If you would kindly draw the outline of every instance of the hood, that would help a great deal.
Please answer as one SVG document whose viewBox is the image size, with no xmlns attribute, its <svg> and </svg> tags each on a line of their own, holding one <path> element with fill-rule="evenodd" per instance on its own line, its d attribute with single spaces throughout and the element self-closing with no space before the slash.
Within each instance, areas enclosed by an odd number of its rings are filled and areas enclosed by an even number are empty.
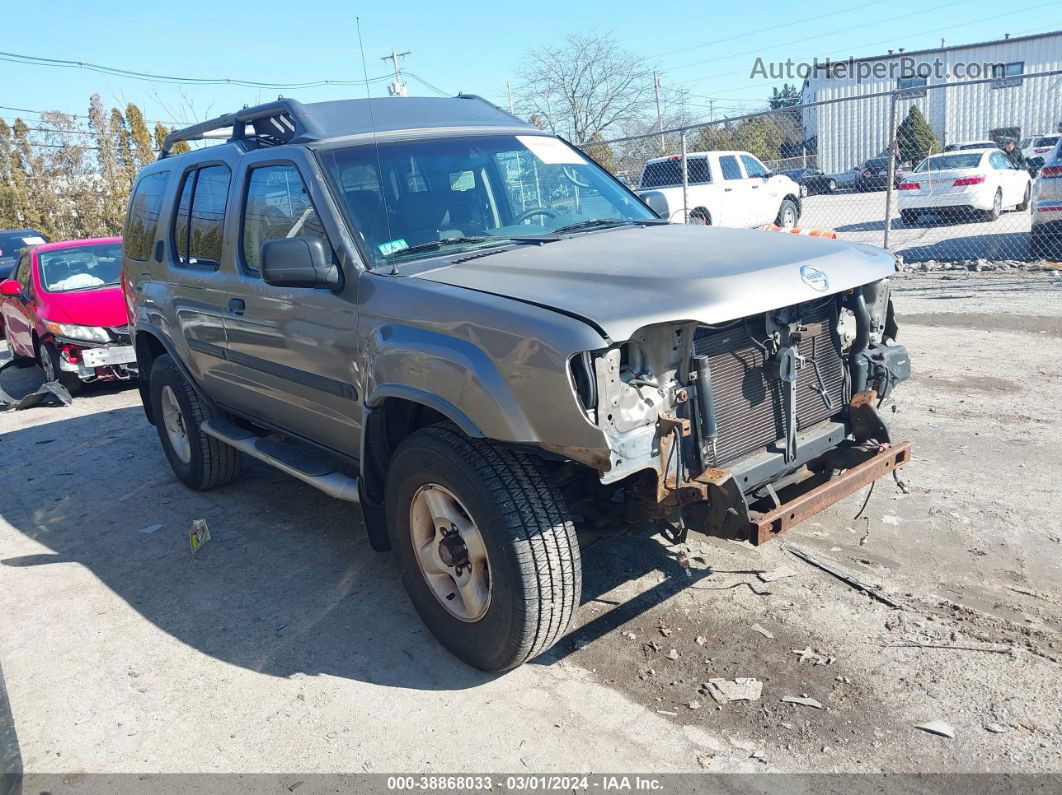
<svg viewBox="0 0 1062 795">
<path fill-rule="evenodd" d="M 595 325 L 610 341 L 626 341 L 642 326 L 664 322 L 689 320 L 705 323 L 719 323 L 832 294 L 888 277 L 895 272 L 894 257 L 886 251 L 866 245 L 768 231 L 673 225 L 633 227 L 587 234 L 541 245 L 525 245 L 417 274 L 420 278 L 522 300 L 577 316 Z"/>
<path fill-rule="evenodd" d="M 98 289 L 61 293 L 50 293 L 40 292 L 41 305 L 40 316 L 55 322 L 89 326 L 112 327 L 127 325 L 128 320 L 120 286 L 110 286 Z"/>
</svg>

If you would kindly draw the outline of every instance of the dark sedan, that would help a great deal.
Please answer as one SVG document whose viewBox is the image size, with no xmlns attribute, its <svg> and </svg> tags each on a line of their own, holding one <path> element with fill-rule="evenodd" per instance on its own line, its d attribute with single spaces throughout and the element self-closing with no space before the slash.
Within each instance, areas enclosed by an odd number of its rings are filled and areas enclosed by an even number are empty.
<svg viewBox="0 0 1062 795">
<path fill-rule="evenodd" d="M 856 178 L 854 184 L 855 189 L 859 191 L 871 191 L 884 190 L 888 182 L 888 157 L 869 158 L 863 165 L 856 170 Z M 899 185 L 905 172 L 902 166 L 897 162 L 894 173 L 894 187 Z"/>
<path fill-rule="evenodd" d="M 0 280 L 8 279 L 23 251 L 29 246 L 49 242 L 38 230 L 29 229 L 19 230 L 0 230 Z"/>
<path fill-rule="evenodd" d="M 795 168 L 778 172 L 789 177 L 801 187 L 801 193 L 805 196 L 817 194 L 824 194 L 833 193 L 838 187 L 835 179 L 818 170 L 809 168 Z"/>
</svg>

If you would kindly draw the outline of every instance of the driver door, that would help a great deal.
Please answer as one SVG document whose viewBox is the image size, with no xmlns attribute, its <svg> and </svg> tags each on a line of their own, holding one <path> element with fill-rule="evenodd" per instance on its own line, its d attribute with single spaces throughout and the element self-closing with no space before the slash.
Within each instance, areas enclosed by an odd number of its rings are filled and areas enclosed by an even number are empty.
<svg viewBox="0 0 1062 795">
<path fill-rule="evenodd" d="M 773 223 L 778 215 L 778 209 L 783 198 L 779 188 L 770 181 L 768 169 L 756 158 L 747 154 L 742 154 L 741 160 L 745 170 L 749 187 L 749 217 L 748 226 L 759 226 Z"/>
<path fill-rule="evenodd" d="M 21 293 L 17 296 L 4 297 L 0 306 L 4 331 L 10 344 L 14 346 L 14 350 L 8 351 L 12 355 L 35 356 L 32 339 L 33 325 L 33 308 L 35 300 L 33 296 L 32 263 L 31 251 L 27 250 L 22 253 L 11 278 L 20 283 Z"/>
</svg>

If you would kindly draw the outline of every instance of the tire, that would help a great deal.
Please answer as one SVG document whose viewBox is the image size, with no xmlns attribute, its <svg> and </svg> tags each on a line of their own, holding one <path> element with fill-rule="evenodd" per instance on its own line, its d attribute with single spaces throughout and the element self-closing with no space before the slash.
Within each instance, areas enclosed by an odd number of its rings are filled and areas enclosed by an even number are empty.
<svg viewBox="0 0 1062 795">
<path fill-rule="evenodd" d="M 194 491 L 206 490 L 232 481 L 239 473 L 240 456 L 237 450 L 206 434 L 200 428 L 205 420 L 222 416 L 210 404 L 201 399 L 169 355 L 165 353 L 154 360 L 151 370 L 149 383 L 151 404 L 156 428 L 164 451 L 178 479 Z M 176 431 L 175 425 L 184 432 L 184 445 L 176 443 L 170 431 Z M 176 422 L 172 411 L 177 411 Z"/>
<path fill-rule="evenodd" d="M 1062 261 L 1062 234 L 1050 235 L 1040 227 L 1033 227 L 1031 234 L 1030 249 L 1032 258 L 1036 260 L 1044 260 L 1052 262 Z"/>
<path fill-rule="evenodd" d="M 791 199 L 784 199 L 781 203 L 779 211 L 775 220 L 775 224 L 785 229 L 794 228 L 798 222 L 799 218 L 799 213 L 796 205 Z"/>
<path fill-rule="evenodd" d="M 1019 211 L 1024 211 L 1028 210 L 1030 201 L 1031 193 L 1031 185 L 1027 185 L 1024 195 L 1023 201 L 1014 208 Z"/>
<path fill-rule="evenodd" d="M 710 214 L 703 208 L 697 208 L 690 211 L 687 223 L 693 225 L 711 226 L 711 221 Z"/>
<path fill-rule="evenodd" d="M 58 381 L 72 396 L 76 396 L 82 391 L 83 383 L 75 373 L 60 370 L 60 355 L 55 346 L 48 342 L 38 341 L 37 354 L 38 363 L 44 375 L 45 381 Z"/>
<path fill-rule="evenodd" d="M 546 475 L 537 459 L 482 439 L 469 439 L 450 425 L 436 425 L 419 430 L 401 442 L 391 460 L 384 489 L 391 546 L 399 562 L 406 591 L 422 620 L 442 645 L 467 664 L 492 673 L 512 669 L 550 648 L 566 631 L 578 605 L 581 588 L 581 557 L 573 524 L 558 488 Z M 446 515 L 467 519 L 459 536 L 465 540 L 468 527 L 475 531 L 464 557 L 468 582 L 475 576 L 488 583 L 485 598 L 464 600 L 464 591 L 454 585 L 453 568 L 444 563 L 445 522 L 440 536 L 440 522 L 419 506 L 433 497 L 448 506 Z M 473 549 L 483 550 L 483 557 L 468 565 Z"/>
<path fill-rule="evenodd" d="M 837 185 L 836 180 L 830 179 L 826 187 L 825 193 L 830 194 L 835 193 L 837 189 Z"/>
<path fill-rule="evenodd" d="M 911 210 L 901 210 L 900 213 L 901 220 L 905 227 L 915 227 L 917 224 L 918 215 L 917 211 Z"/>
<path fill-rule="evenodd" d="M 987 222 L 993 222 L 999 219 L 1002 212 L 1002 193 L 1001 189 L 997 189 L 993 199 L 993 207 L 989 210 L 983 212 L 983 220 Z"/>
</svg>

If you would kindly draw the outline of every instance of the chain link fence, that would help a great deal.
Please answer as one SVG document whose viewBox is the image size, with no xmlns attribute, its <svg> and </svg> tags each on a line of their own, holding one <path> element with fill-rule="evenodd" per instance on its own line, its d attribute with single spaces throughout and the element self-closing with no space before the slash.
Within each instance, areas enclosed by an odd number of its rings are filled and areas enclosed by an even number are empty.
<svg viewBox="0 0 1062 795">
<path fill-rule="evenodd" d="M 1062 70 L 1001 78 L 922 85 L 814 102 L 661 132 L 583 144 L 584 151 L 637 191 L 661 216 L 677 222 L 739 227 L 796 226 L 803 231 L 830 230 L 837 238 L 883 246 L 910 263 L 1029 261 L 1040 257 L 1029 245 L 1041 165 L 1053 157 L 1062 129 Z M 787 212 L 788 203 L 796 205 L 797 213 Z"/>
</svg>

